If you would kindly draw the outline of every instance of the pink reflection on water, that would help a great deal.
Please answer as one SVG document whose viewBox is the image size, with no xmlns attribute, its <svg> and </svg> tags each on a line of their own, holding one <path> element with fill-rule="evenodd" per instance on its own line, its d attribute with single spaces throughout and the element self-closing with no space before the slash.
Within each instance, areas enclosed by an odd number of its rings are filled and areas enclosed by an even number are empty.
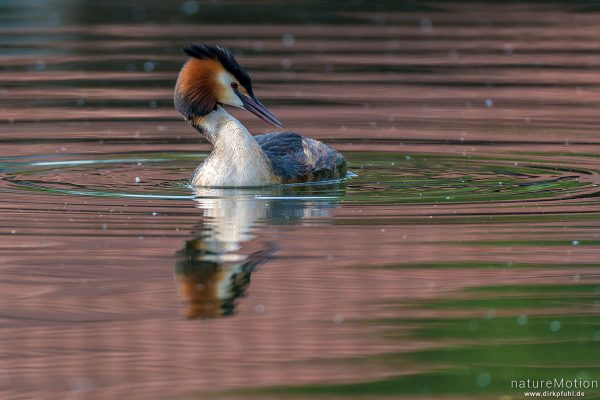
<svg viewBox="0 0 600 400">
<path fill-rule="evenodd" d="M 7 398 L 162 398 L 174 395 L 285 384 L 357 382 L 408 372 L 380 364 L 367 369 L 346 359 L 438 347 L 449 343 L 411 335 L 411 326 L 399 325 L 403 340 L 391 340 L 382 318 L 471 316 L 471 310 L 441 311 L 414 307 L 420 300 L 454 298 L 465 288 L 491 285 L 597 283 L 599 271 L 597 184 L 598 101 L 597 15 L 574 12 L 570 7 L 474 4 L 467 14 L 452 4 L 453 12 L 385 13 L 385 25 L 124 25 L 108 24 L 0 29 L 6 41 L 29 38 L 27 44 L 7 46 L 0 78 L 0 287 L 2 291 L 0 393 Z M 209 147 L 172 109 L 170 101 L 177 70 L 185 59 L 178 49 L 191 40 L 217 42 L 244 50 L 238 60 L 250 70 L 257 95 L 292 129 L 326 141 L 355 159 L 368 152 L 378 153 L 363 166 L 359 160 L 349 168 L 364 177 L 381 167 L 391 182 L 376 177 L 348 182 L 347 195 L 325 213 L 301 209 L 303 217 L 285 224 L 263 215 L 250 223 L 252 239 L 243 242 L 243 255 L 271 240 L 281 246 L 275 256 L 253 274 L 244 296 L 237 298 L 235 317 L 189 321 L 182 317 L 190 300 L 178 292 L 175 253 L 217 219 L 190 200 L 85 196 L 74 195 L 75 190 L 141 194 L 151 190 L 189 196 L 185 181 Z M 530 199 L 478 200 L 459 202 L 410 202 L 411 179 L 425 176 L 391 162 L 413 155 L 431 158 L 418 167 L 430 175 L 422 190 L 443 190 L 435 182 L 463 177 L 493 181 L 485 167 L 544 166 L 551 170 L 536 173 L 535 181 L 558 179 L 585 184 L 564 189 L 538 189 Z M 188 157 L 161 164 L 127 162 L 95 168 L 49 166 L 31 171 L 31 162 L 157 157 L 162 154 Z M 244 111 L 231 111 L 257 134 L 270 128 Z M 386 195 L 397 184 L 407 184 L 394 203 L 381 201 L 374 194 Z M 455 157 L 442 171 L 432 170 L 436 156 Z M 556 309 L 542 310 L 557 315 L 593 311 Z M 380 20 L 381 14 L 353 13 L 362 20 Z M 410 371 L 430 370 L 432 365 L 410 365 Z M 420 28 L 423 17 L 432 20 L 431 30 Z M 285 45 L 282 35 L 294 35 L 294 46 Z M 373 196 L 366 201 L 355 200 L 360 191 Z M 42 191 L 47 188 L 71 191 L 71 195 Z M 143 63 L 155 62 L 147 73 Z"/>
</svg>

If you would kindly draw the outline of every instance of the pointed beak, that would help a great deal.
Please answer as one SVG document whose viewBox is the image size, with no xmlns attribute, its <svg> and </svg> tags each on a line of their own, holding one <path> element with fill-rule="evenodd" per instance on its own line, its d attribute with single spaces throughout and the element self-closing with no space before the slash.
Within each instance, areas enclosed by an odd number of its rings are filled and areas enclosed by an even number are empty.
<svg viewBox="0 0 600 400">
<path fill-rule="evenodd" d="M 235 92 L 242 102 L 244 108 L 252 113 L 264 121 L 280 128 L 284 128 L 282 124 L 258 99 L 243 94 L 236 90 Z"/>
</svg>

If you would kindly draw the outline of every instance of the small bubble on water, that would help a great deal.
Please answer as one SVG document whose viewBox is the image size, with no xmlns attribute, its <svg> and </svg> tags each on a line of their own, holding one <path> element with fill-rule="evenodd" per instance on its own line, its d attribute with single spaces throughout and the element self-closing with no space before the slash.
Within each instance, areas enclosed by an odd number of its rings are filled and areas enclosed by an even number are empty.
<svg viewBox="0 0 600 400">
<path fill-rule="evenodd" d="M 155 68 L 155 63 L 151 61 L 146 61 L 143 65 L 144 70 L 147 72 L 152 72 Z"/>
<path fill-rule="evenodd" d="M 487 107 L 491 107 L 495 104 L 494 103 L 492 99 L 486 99 L 484 102 L 485 106 Z"/>
<path fill-rule="evenodd" d="M 265 312 L 266 308 L 264 304 L 260 303 L 258 304 L 256 304 L 254 308 L 256 313 L 261 314 Z"/>
<path fill-rule="evenodd" d="M 287 33 L 282 36 L 282 43 L 286 46 L 290 47 L 294 45 L 295 43 L 295 37 L 291 34 Z"/>
<path fill-rule="evenodd" d="M 46 68 L 46 64 L 43 60 L 39 60 L 35 63 L 34 67 L 36 71 L 44 71 Z"/>
<path fill-rule="evenodd" d="M 202 283 L 198 283 L 197 285 L 196 283 L 195 290 L 198 292 L 202 292 L 205 288 L 206 286 Z"/>
<path fill-rule="evenodd" d="M 108 226 L 106 223 L 104 225 L 103 223 L 101 227 L 102 229 L 103 230 L 107 230 Z"/>
<path fill-rule="evenodd" d="M 560 330 L 561 326 L 560 322 L 558 321 L 552 321 L 550 324 L 550 329 L 552 332 L 556 332 Z"/>
<path fill-rule="evenodd" d="M 292 66 L 292 61 L 288 58 L 282 58 L 280 62 L 281 67 L 285 69 L 290 69 Z"/>
<path fill-rule="evenodd" d="M 135 177 L 135 181 L 136 183 L 140 183 L 141 182 L 141 178 L 139 177 Z"/>
<path fill-rule="evenodd" d="M 158 214 L 158 212 L 152 212 L 152 216 L 157 216 Z"/>
<path fill-rule="evenodd" d="M 477 331 L 479 328 L 479 323 L 477 320 L 473 320 L 469 322 L 468 326 L 468 330 L 471 331 Z"/>
<path fill-rule="evenodd" d="M 570 243 L 574 246 L 575 246 L 579 245 L 579 241 L 578 240 L 574 240 Z"/>
<path fill-rule="evenodd" d="M 199 5 L 197 1 L 189 0 L 191 1 L 186 1 L 182 6 L 181 8 L 184 13 L 188 15 L 192 15 L 196 14 L 199 10 Z"/>
<path fill-rule="evenodd" d="M 338 324 L 338 325 L 344 322 L 344 316 L 340 313 L 338 313 L 334 315 L 333 318 L 334 323 Z"/>
<path fill-rule="evenodd" d="M 580 280 L 580 276 L 579 274 L 575 274 L 573 277 L 573 281 L 575 282 L 579 282 Z"/>
<path fill-rule="evenodd" d="M 146 12 L 144 8 L 142 7 L 135 7 L 132 11 L 132 15 L 134 19 L 140 21 L 145 19 L 146 17 Z"/>
<path fill-rule="evenodd" d="M 12 229 L 11 232 L 11 234 L 14 234 L 12 235 L 16 234 L 16 230 L 14 229 Z"/>
<path fill-rule="evenodd" d="M 527 324 L 528 320 L 528 317 L 524 314 L 522 314 L 518 316 L 517 320 L 517 324 L 521 326 L 523 326 Z"/>
<path fill-rule="evenodd" d="M 433 26 L 433 24 L 431 20 L 426 18 L 424 18 L 420 20 L 420 27 L 421 31 L 426 32 L 428 32 L 432 30 Z"/>
<path fill-rule="evenodd" d="M 481 388 L 489 386 L 492 380 L 492 378 L 490 374 L 486 372 L 483 372 L 479 374 L 477 378 L 477 382 L 478 386 L 483 387 Z"/>
<path fill-rule="evenodd" d="M 254 41 L 251 46 L 254 51 L 263 51 L 264 49 L 264 43 L 260 41 Z"/>
</svg>

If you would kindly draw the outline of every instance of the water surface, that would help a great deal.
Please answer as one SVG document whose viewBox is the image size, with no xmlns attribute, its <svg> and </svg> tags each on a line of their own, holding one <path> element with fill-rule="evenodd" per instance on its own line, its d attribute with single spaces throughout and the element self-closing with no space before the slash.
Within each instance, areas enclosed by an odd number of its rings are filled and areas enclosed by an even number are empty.
<svg viewBox="0 0 600 400">
<path fill-rule="evenodd" d="M 0 5 L 0 255 L 0 392 L 2 398 L 94 399 L 313 398 L 523 398 L 523 390 L 510 388 L 513 379 L 599 379 L 600 211 L 599 143 L 598 6 L 592 3 L 493 3 L 315 2 L 183 2 L 179 5 L 152 0 L 134 3 L 58 0 L 54 1 L 8 1 Z M 240 63 L 251 72 L 256 94 L 290 129 L 324 141 L 344 153 L 355 178 L 321 185 L 250 189 L 192 189 L 186 180 L 211 147 L 172 110 L 172 87 L 184 58 L 179 49 L 188 42 L 218 43 L 236 49 Z M 270 129 L 248 113 L 232 110 L 255 134 Z M 590 390 L 585 399 L 600 398 L 600 390 Z"/>
</svg>

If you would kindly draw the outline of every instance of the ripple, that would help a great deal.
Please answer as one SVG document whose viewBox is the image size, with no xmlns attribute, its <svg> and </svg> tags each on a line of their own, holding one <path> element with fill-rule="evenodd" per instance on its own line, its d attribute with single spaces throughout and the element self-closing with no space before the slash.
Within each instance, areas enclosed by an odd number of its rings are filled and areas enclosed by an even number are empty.
<svg viewBox="0 0 600 400">
<path fill-rule="evenodd" d="M 378 204 L 385 203 L 402 204 L 518 202 L 562 200 L 597 196 L 598 174 L 592 170 L 549 163 L 535 163 L 507 158 L 463 157 L 435 155 L 409 155 L 356 152 L 347 154 L 352 174 L 345 184 L 345 191 L 331 194 L 329 185 L 336 182 L 322 182 L 316 185 L 289 185 L 267 188 L 256 188 L 250 192 L 255 196 L 267 199 L 321 199 L 334 198 L 345 194 L 344 201 L 351 203 Z M 4 159 L 0 166 L 2 173 L 2 190 L 32 191 L 70 195 L 184 200 L 196 198 L 188 184 L 188 179 L 195 167 L 205 154 L 162 152 L 158 153 L 108 155 L 103 157 L 86 159 L 76 158 L 53 160 L 48 155 L 31 159 L 19 157 Z"/>
</svg>

